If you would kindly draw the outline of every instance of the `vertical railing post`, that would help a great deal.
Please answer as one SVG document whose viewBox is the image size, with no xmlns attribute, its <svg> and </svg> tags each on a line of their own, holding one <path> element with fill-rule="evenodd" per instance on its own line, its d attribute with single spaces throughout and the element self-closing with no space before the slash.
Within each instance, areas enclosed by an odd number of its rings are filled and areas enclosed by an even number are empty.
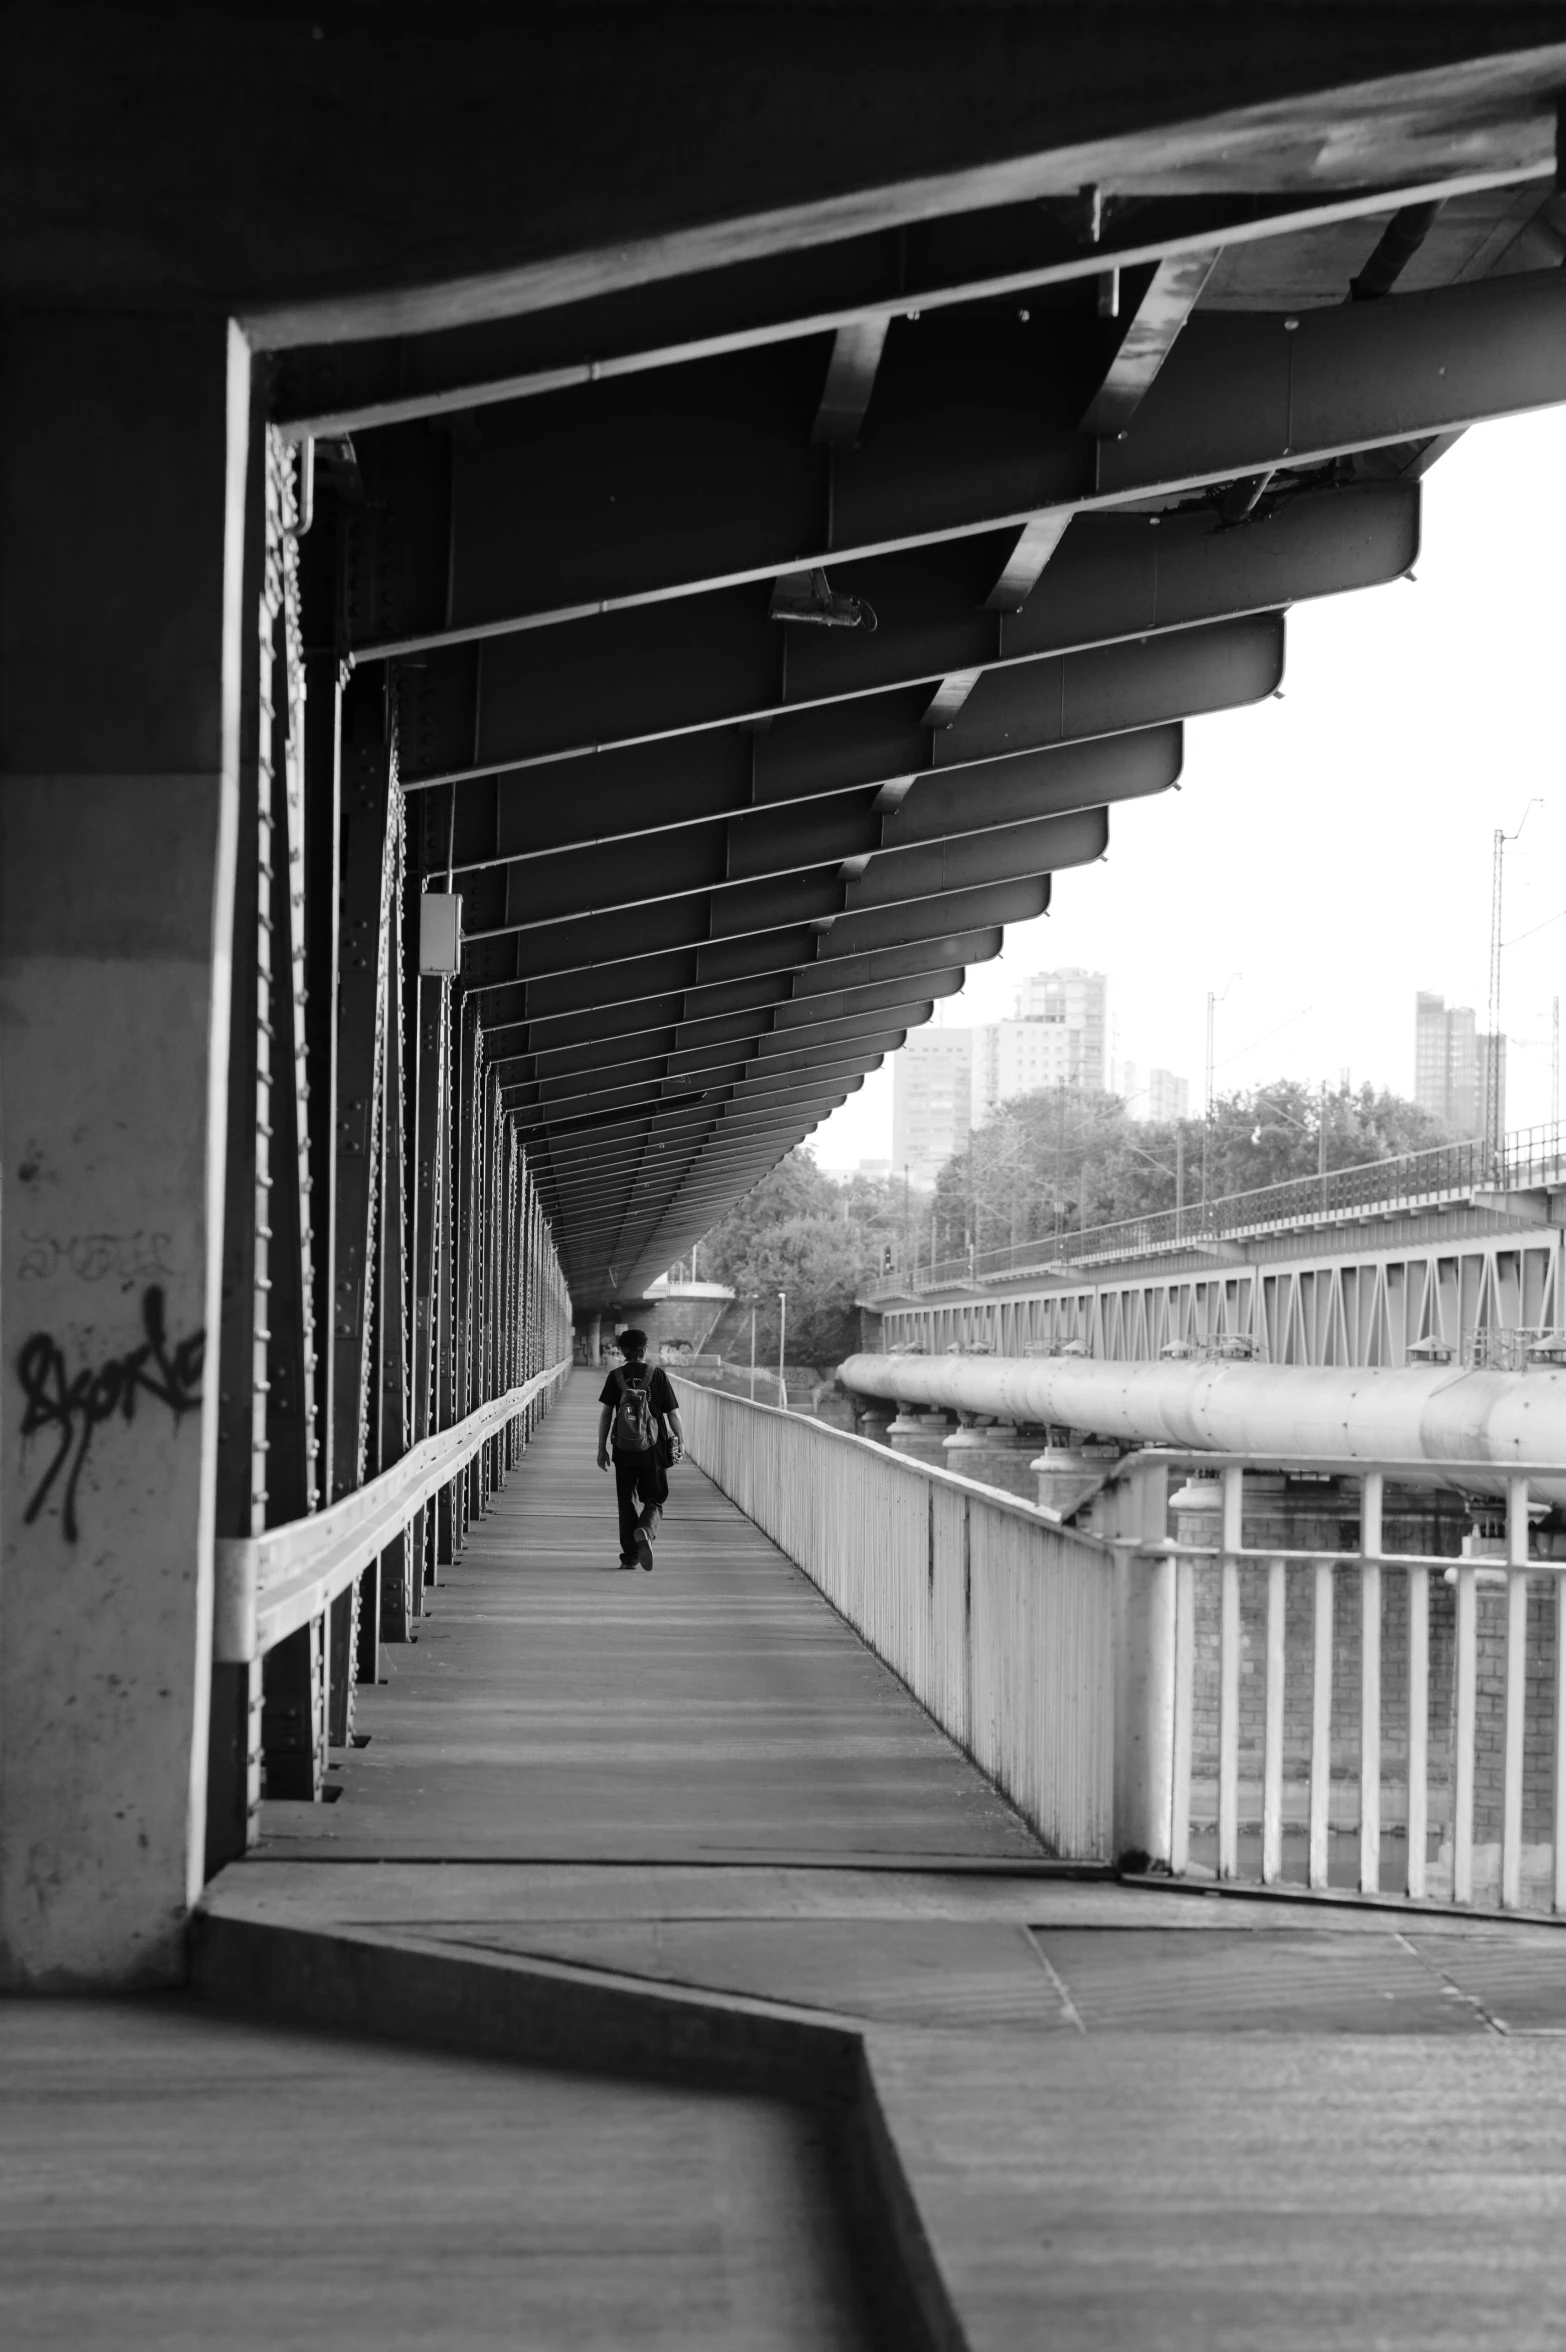
<svg viewBox="0 0 1566 2352">
<path fill-rule="evenodd" d="M 409 1443 L 407 1282 L 408 1278 L 405 1041 L 405 926 L 403 918 L 405 839 L 401 802 L 390 811 L 396 826 L 386 961 L 385 1043 L 379 1144 L 381 1213 L 378 1221 L 373 1360 L 378 1372 L 378 1403 L 375 1418 L 377 1468 L 385 1471 L 403 1458 Z M 378 1566 L 380 1638 L 401 1642 L 409 1638 L 414 1608 L 411 1535 L 406 1526 L 382 1554 Z"/>
<path fill-rule="evenodd" d="M 283 636 L 284 534 L 293 507 L 278 446 L 269 436 L 267 577 L 263 588 L 257 812 L 260 844 L 256 909 L 259 933 L 255 1109 L 258 1125 L 255 1349 L 257 1394 L 256 1481 L 252 1499 L 262 1526 L 286 1523 L 313 1501 L 313 1359 L 306 1374 L 303 1179 L 308 1174 L 298 1049 L 303 1043 L 302 1000 L 296 1006 L 295 985 L 302 987 L 303 909 L 294 907 L 291 869 L 297 852 L 303 888 L 302 810 L 289 792 L 287 649 Z M 302 1628 L 270 1653 L 263 1664 L 261 1741 L 268 1796 L 318 1800 L 324 1788 L 330 1683 L 324 1628 L 318 1623 Z"/>
<path fill-rule="evenodd" d="M 1334 1567 L 1328 1562 L 1318 1562 L 1313 1569 L 1313 1631 L 1307 1847 L 1307 1883 L 1314 1890 L 1324 1890 L 1329 1884 L 1334 1598 Z"/>
<path fill-rule="evenodd" d="M 265 512 L 265 436 L 258 405 L 253 417 L 245 511 L 238 824 L 232 915 L 221 1319 L 217 1345 L 216 1529 L 222 1537 L 259 1535 L 266 1523 L 265 1307 L 272 1179 L 268 1067 L 261 1052 L 270 1022 L 270 908 L 262 896 L 270 828 L 269 796 L 263 829 L 262 666 L 272 666 L 270 636 L 264 651 L 260 622 L 270 521 Z M 263 1667 L 259 1661 L 212 1668 L 208 1767 L 207 1876 L 242 1852 L 254 1840 L 261 1789 Z"/>
<path fill-rule="evenodd" d="M 1477 1671 L 1477 1614 L 1476 1571 L 1470 1559 L 1459 1561 L 1456 1574 L 1455 1675 L 1455 1714 L 1453 1771 L 1453 1900 L 1461 1905 L 1472 1901 Z"/>
<path fill-rule="evenodd" d="M 1557 1571 L 1553 1579 L 1552 1609 L 1555 1652 L 1555 1686 L 1553 1696 L 1553 1720 L 1552 1831 L 1553 1843 L 1551 1903 L 1555 1913 L 1566 1912 L 1566 1576 Z"/>
<path fill-rule="evenodd" d="M 1115 1714 L 1113 1836 L 1117 1858 L 1171 1866 L 1175 1703 L 1175 1613 L 1176 1563 L 1159 1551 L 1167 1536 L 1168 1470 L 1156 1460 L 1134 1460 L 1112 1489 L 1110 1521 L 1119 1545 L 1115 1558 Z"/>
<path fill-rule="evenodd" d="M 1381 1805 L 1381 1701 L 1382 1579 L 1384 1475 L 1370 1470 L 1363 1475 L 1360 1529 L 1361 1579 L 1360 1834 L 1359 1884 L 1361 1892 L 1374 1895 L 1380 1892 Z"/>
<path fill-rule="evenodd" d="M 1427 1881 L 1428 1803 L 1429 1636 L 1429 1569 L 1421 1566 L 1407 1569 L 1408 1645 L 1407 1688 L 1408 1718 L 1407 1759 L 1407 1850 L 1406 1891 L 1413 1900 L 1424 1900 Z"/>
<path fill-rule="evenodd" d="M 1221 1473 L 1222 1492 L 1219 1579 L 1218 1877 L 1226 1880 L 1238 1877 L 1238 1772 L 1241 1623 L 1238 1555 L 1243 1543 L 1243 1466 L 1229 1465 Z"/>
<path fill-rule="evenodd" d="M 1283 1862 L 1283 1782 L 1287 1600 L 1287 1568 L 1283 1558 L 1267 1562 L 1265 1641 L 1265 1710 L 1262 1797 L 1262 1883 L 1275 1884 L 1281 1879 Z"/>
<path fill-rule="evenodd" d="M 1507 1478 L 1507 1562 L 1501 1860 L 1501 1904 L 1507 1908 L 1518 1908 L 1522 1901 L 1522 1845 L 1526 1708 L 1526 1651 L 1529 1532 L 1529 1482 L 1525 1476 Z"/>
</svg>

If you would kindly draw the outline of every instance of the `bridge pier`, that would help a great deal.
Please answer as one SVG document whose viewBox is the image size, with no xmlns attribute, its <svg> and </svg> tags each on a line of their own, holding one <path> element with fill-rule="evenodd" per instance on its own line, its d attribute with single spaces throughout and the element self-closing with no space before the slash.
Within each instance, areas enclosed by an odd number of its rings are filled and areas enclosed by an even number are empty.
<svg viewBox="0 0 1566 2352">
<path fill-rule="evenodd" d="M 952 1417 L 943 1411 L 920 1411 L 901 1404 L 896 1418 L 887 1426 L 886 1441 L 892 1450 L 918 1460 L 940 1464 L 945 1460 L 944 1449 L 948 1433 L 952 1427 Z"/>
<path fill-rule="evenodd" d="M 1028 1458 L 1032 1450 L 1020 1428 L 999 1422 L 977 1423 L 960 1422 L 958 1428 L 944 1439 L 940 1458 L 947 1469 L 1033 1501 L 1034 1482 Z"/>
<path fill-rule="evenodd" d="M 123 1987 L 179 1977 L 186 1915 L 201 1883 L 207 1747 L 230 948 L 239 745 L 242 511 L 249 419 L 249 360 L 220 319 L 51 316 L 13 320 L 0 388 L 0 478 L 7 552 L 3 615 L 7 686 L 0 754 L 0 1111 L 5 1138 L 0 1333 L 4 1370 L 0 1607 L 0 1983 L 10 1987 Z"/>
</svg>

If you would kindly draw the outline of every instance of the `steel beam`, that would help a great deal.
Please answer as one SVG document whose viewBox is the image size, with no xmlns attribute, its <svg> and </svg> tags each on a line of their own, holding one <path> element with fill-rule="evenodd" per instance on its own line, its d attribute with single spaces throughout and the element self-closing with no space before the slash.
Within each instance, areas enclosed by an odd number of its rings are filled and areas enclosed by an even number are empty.
<svg viewBox="0 0 1566 2352">
<path fill-rule="evenodd" d="M 926 939 L 852 962 L 841 957 L 697 986 L 694 956 L 671 961 L 655 956 L 645 984 L 635 989 L 635 978 L 642 978 L 640 959 L 600 969 L 602 1003 L 593 992 L 577 1007 L 562 1007 L 554 983 L 535 988 L 524 980 L 483 991 L 482 1007 L 489 1034 L 511 1023 L 526 1025 L 530 1043 L 541 1049 L 566 1046 L 584 1037 L 615 1036 L 629 1018 L 639 1029 L 644 1017 L 697 1022 L 738 1011 L 799 1007 L 796 1018 L 809 1018 L 809 1007 L 819 999 L 911 980 L 932 994 L 931 971 L 986 964 L 1002 950 L 1002 930 L 987 927 L 970 931 L 937 931 Z"/>
<path fill-rule="evenodd" d="M 634 1262 L 650 1259 L 654 1247 L 665 1248 L 677 1223 L 690 1239 L 699 1237 L 797 1145 L 798 1137 L 783 1136 L 772 1139 L 753 1156 L 697 1185 L 682 1185 L 677 1202 L 670 1196 L 639 1195 L 622 1202 L 605 1199 L 580 1209 L 575 1254 L 568 1262 L 601 1268 L 605 1264 L 625 1265 L 628 1254 Z M 677 1252 L 670 1249 L 661 1262 L 666 1265 Z"/>
<path fill-rule="evenodd" d="M 754 1182 L 784 1154 L 787 1147 L 771 1136 L 744 1153 L 713 1159 L 709 1166 L 698 1158 L 678 1180 L 662 1180 L 654 1172 L 637 1182 L 574 1192 L 573 1247 L 589 1252 L 599 1234 L 617 1222 L 623 1230 L 633 1215 L 654 1228 L 668 1216 L 677 1196 L 680 1213 L 703 1216 L 717 1201 L 737 1199 L 745 1186 Z"/>
<path fill-rule="evenodd" d="M 602 959 L 566 973 L 518 974 L 515 939 L 499 941 L 473 953 L 467 985 L 482 991 L 504 990 L 501 1003 L 524 1001 L 539 1014 L 574 1009 L 584 1003 L 637 1001 L 641 994 L 682 985 L 694 990 L 772 977 L 808 995 L 817 986 L 833 987 L 845 966 L 864 968 L 887 952 L 916 955 L 927 942 L 1032 919 L 1046 911 L 1050 900 L 1047 875 L 962 891 L 888 914 L 842 917 L 825 928 L 798 921 L 754 938 L 707 942 L 692 948 Z"/>
<path fill-rule="evenodd" d="M 700 1238 L 740 1199 L 770 1172 L 793 1145 L 785 1138 L 769 1146 L 764 1154 L 706 1187 L 682 1189 L 677 1206 L 665 1199 L 631 1205 L 623 1213 L 611 1207 L 588 1216 L 583 1223 L 576 1263 L 598 1270 L 604 1263 L 646 1262 L 656 1249 L 665 1252 L 661 1261 L 666 1266 L 679 1251 L 668 1246 L 676 1231 L 688 1240 Z"/>
<path fill-rule="evenodd" d="M 718 824 L 512 863 L 503 872 L 474 878 L 464 891 L 464 926 L 474 945 L 512 931 L 535 933 L 591 907 L 596 919 L 711 893 L 711 932 L 722 934 L 739 922 L 762 889 L 822 867 L 841 868 L 846 879 L 922 848 L 994 833 L 1025 822 L 1156 794 L 1178 779 L 1180 733 L 1171 726 L 1057 752 L 1032 753 L 915 779 L 892 779 L 876 790 L 827 797 L 804 808 L 753 812 Z"/>
<path fill-rule="evenodd" d="M 761 718 L 982 669 L 1074 653 L 1385 582 L 1408 570 L 1418 553 L 1419 489 L 1410 481 L 1362 481 L 1331 489 L 1288 490 L 1233 529 L 1209 505 L 1152 515 L 1107 512 L 1045 518 L 1065 539 L 1021 609 L 985 610 L 985 601 L 1014 537 L 990 532 L 833 569 L 833 580 L 876 610 L 878 630 L 812 628 L 771 619 L 766 582 L 434 653 L 400 673 L 399 695 L 417 760 L 403 780 L 408 790 Z"/>
<path fill-rule="evenodd" d="M 596 1141 L 654 1131 L 664 1137 L 706 1128 L 730 1115 L 762 1114 L 828 1086 L 835 1088 L 857 1083 L 885 1057 L 881 1052 L 856 1053 L 846 1049 L 819 1064 L 808 1062 L 773 1075 L 742 1076 L 659 1101 L 610 1104 L 594 1110 L 574 1112 L 555 1121 L 522 1111 L 510 1114 L 525 1148 L 532 1149 L 546 1132 L 559 1165 L 558 1142 L 582 1141 L 589 1155 Z"/>
<path fill-rule="evenodd" d="M 787 257 L 674 280 L 659 290 L 651 328 L 643 288 L 433 338 L 404 338 L 290 352 L 280 372 L 277 414 L 291 438 L 335 437 L 417 419 L 528 399 L 779 342 L 829 335 L 870 335 L 914 307 L 922 312 L 1028 296 L 1102 274 L 1203 259 L 1229 246 L 1270 242 L 1362 219 L 1373 221 L 1409 204 L 1443 200 L 1546 177 L 1548 168 L 1531 159 L 1497 171 L 1416 175 L 1414 182 L 1300 196 L 1107 196 L 1094 223 L 1091 192 L 1056 194 L 1019 205 L 912 222 L 895 238 L 882 232 L 797 251 Z M 842 368 L 857 389 L 864 361 Z M 839 395 L 832 413 L 855 414 Z"/>
<path fill-rule="evenodd" d="M 772 935 L 784 924 L 835 921 L 925 900 L 962 888 L 1043 875 L 1100 858 L 1108 845 L 1108 809 L 1091 806 L 1071 813 L 1007 824 L 986 832 L 886 849 L 860 869 L 839 860 L 776 876 L 714 889 L 698 881 L 680 895 L 637 906 L 635 936 L 650 949 L 696 946 L 708 940 L 739 941 Z M 596 913 L 514 928 L 507 943 L 515 949 L 516 977 L 539 976 L 588 968 L 624 940 L 628 928 L 622 913 Z M 1178 763 L 1171 753 L 1167 782 L 1173 782 Z M 599 895 L 613 903 L 611 880 Z"/>
<path fill-rule="evenodd" d="M 869 1000 L 846 1011 L 830 1006 L 815 1021 L 778 1028 L 771 1014 L 740 1013 L 714 1022 L 651 1030 L 560 1053 L 507 1055 L 490 1040 L 490 1069 L 508 1089 L 534 1087 L 546 1099 L 555 1088 L 635 1070 L 681 1070 L 699 1066 L 714 1055 L 763 1055 L 803 1047 L 830 1034 L 892 1026 L 912 1027 L 933 1015 L 934 997 L 920 997 L 895 984 L 886 990 L 865 992 Z M 960 985 L 960 975 L 952 973 L 947 994 Z"/>
<path fill-rule="evenodd" d="M 1566 288 L 1556 270 L 1293 314 L 1199 312 L 1182 334 L 1122 440 L 1091 442 L 1076 427 L 1098 379 L 1091 337 L 1009 319 L 900 321 L 887 338 L 872 432 L 851 452 L 812 447 L 797 422 L 811 395 L 800 372 L 807 346 L 707 363 L 682 377 L 681 419 L 701 415 L 707 466 L 699 482 L 662 461 L 671 427 L 666 395 L 639 384 L 594 387 L 594 398 L 540 426 L 531 406 L 497 412 L 463 462 L 455 499 L 450 623 L 358 647 L 358 659 L 419 652 L 628 605 L 1023 523 L 1046 511 L 1093 511 L 1443 434 L 1483 419 L 1566 401 Z"/>
<path fill-rule="evenodd" d="M 641 1073 L 607 1083 L 584 1083 L 566 1091 L 569 1081 L 561 1081 L 561 1091 L 541 1095 L 536 1087 L 509 1087 L 504 1090 L 504 1108 L 515 1117 L 525 1138 L 545 1129 L 561 1131 L 586 1116 L 639 1107 L 655 1109 L 693 1099 L 709 1100 L 715 1089 L 737 1089 L 782 1075 L 847 1066 L 865 1067 L 867 1056 L 881 1057 L 902 1047 L 908 1029 L 884 1024 L 873 1028 L 859 1026 L 826 1040 L 768 1056 L 738 1056 L 715 1049 L 710 1059 L 663 1074 Z"/>
<path fill-rule="evenodd" d="M 453 855 L 465 895 L 464 929 L 472 936 L 495 924 L 496 886 L 507 876 L 530 921 L 542 919 L 552 897 L 574 906 L 581 861 L 620 841 L 650 897 L 658 875 L 706 854 L 714 881 L 758 875 L 809 863 L 812 826 L 842 844 L 819 854 L 849 856 L 928 832 L 958 797 L 934 779 L 959 769 L 965 804 L 1026 775 L 1039 787 L 1038 811 L 1120 796 L 1097 780 L 1146 759 L 1135 740 L 1120 754 L 1115 742 L 1188 716 L 1245 706 L 1275 691 L 1284 673 L 1284 617 L 1269 613 L 1058 661 L 1049 660 L 979 675 L 949 720 L 932 683 L 790 715 L 763 732 L 716 730 L 465 787 L 458 795 Z M 1026 772 L 1016 763 L 1031 752 L 1039 763 Z"/>
<path fill-rule="evenodd" d="M 513 1064 L 523 1076 L 597 1065 L 602 1056 L 612 1061 L 643 1051 L 672 1051 L 722 1035 L 779 1035 L 810 1029 L 818 1021 L 852 1017 L 854 1013 L 926 1003 L 958 993 L 963 984 L 963 966 L 951 964 L 908 979 L 895 978 L 854 991 L 842 991 L 803 1000 L 775 992 L 735 1011 L 708 1017 L 684 1017 L 681 998 L 654 999 L 647 1009 L 657 1025 L 645 1025 L 640 1008 L 610 1007 L 598 1016 L 583 1015 L 578 1037 L 550 1043 L 567 1024 L 524 1023 L 486 1030 L 486 1048 L 497 1065 Z"/>
<path fill-rule="evenodd" d="M 835 1106 L 862 1084 L 862 1077 L 795 1082 L 762 1099 L 653 1112 L 641 1110 L 593 1128 L 549 1138 L 547 1164 L 557 1181 L 589 1175 L 607 1182 L 617 1174 L 640 1167 L 646 1154 L 673 1153 L 686 1146 L 698 1147 L 719 1137 L 739 1139 L 784 1128 L 812 1116 L 812 1106 Z"/>
<path fill-rule="evenodd" d="M 1203 249 L 1185 249 L 1162 256 L 1131 314 L 1116 354 L 1081 420 L 1081 430 L 1102 439 L 1123 435 L 1161 370 L 1201 296 L 1220 256 L 1217 245 Z M 1120 269 L 1112 271 L 1111 283 L 1118 292 Z"/>
</svg>

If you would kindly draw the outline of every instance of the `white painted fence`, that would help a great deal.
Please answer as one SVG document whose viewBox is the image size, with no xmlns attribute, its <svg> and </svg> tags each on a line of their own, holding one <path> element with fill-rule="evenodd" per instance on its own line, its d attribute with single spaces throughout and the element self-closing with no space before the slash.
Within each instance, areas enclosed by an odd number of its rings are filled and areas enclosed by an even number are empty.
<svg viewBox="0 0 1566 2352">
<path fill-rule="evenodd" d="M 1109 1547 L 1061 1527 L 1038 1508 L 811 1420 L 677 1379 L 683 1425 L 691 1458 L 805 1573 L 1058 1854 L 1074 1859 L 1109 1861 L 1116 1851 L 1113 1800 L 1115 1560 Z"/>
<path fill-rule="evenodd" d="M 1175 1875 L 1325 1890 L 1329 1887 L 1510 1910 L 1566 1912 L 1566 1562 L 1530 1555 L 1530 1505 L 1560 1489 L 1560 1465 L 1512 1465 L 1484 1547 L 1458 1559 L 1389 1549 L 1383 1539 L 1387 1488 L 1430 1481 L 1430 1464 L 1197 1453 L 1141 1454 L 1128 1469 L 1148 1525 L 1161 1518 L 1164 1483 L 1174 1467 L 1209 1474 L 1211 1510 L 1182 1518 L 1207 1540 L 1153 1545 L 1126 1538 L 1149 1573 L 1173 1581 L 1161 1604 L 1172 1638 L 1169 1866 Z M 1325 1473 L 1359 1485 L 1358 1545 L 1329 1552 L 1243 1543 L 1247 1472 Z M 1493 1462 L 1445 1462 L 1443 1483 L 1495 1486 Z M 1198 1765 L 1197 1713 L 1210 1719 Z M 1346 1598 L 1348 1625 L 1334 1622 Z"/>
<path fill-rule="evenodd" d="M 1430 1463 L 1159 1451 L 1128 1457 L 1102 1504 L 1103 1538 L 1071 1531 L 1030 1505 L 813 1421 L 680 1381 L 690 1456 L 790 1556 L 1061 1857 L 1147 1863 L 1176 1877 L 1540 1912 L 1566 1913 L 1566 1562 L 1540 1557 L 1530 1539 L 1530 1506 L 1560 1485 L 1559 1465 L 1443 1462 L 1440 1483 L 1506 1489 L 1493 1505 L 1496 1536 L 1460 1559 L 1388 1549 L 1383 1539 L 1385 1492 L 1431 1482 Z M 1245 1544 L 1246 1475 L 1255 1471 L 1355 1482 L 1360 1510 L 1356 1544 L 1332 1551 Z M 1171 1474 L 1210 1473 L 1211 1514 L 1177 1501 L 1184 1542 L 1169 1536 Z"/>
</svg>

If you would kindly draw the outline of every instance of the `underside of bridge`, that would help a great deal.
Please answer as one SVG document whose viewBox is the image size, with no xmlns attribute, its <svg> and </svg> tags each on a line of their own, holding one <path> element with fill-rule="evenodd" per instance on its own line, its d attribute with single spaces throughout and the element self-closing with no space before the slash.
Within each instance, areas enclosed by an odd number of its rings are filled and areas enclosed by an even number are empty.
<svg viewBox="0 0 1566 2352">
<path fill-rule="evenodd" d="M 1275 692 L 1292 603 L 1396 579 L 1417 555 L 1421 475 L 1471 423 L 1566 399 L 1566 205 L 1557 188 L 1562 15 L 1555 6 L 739 6 L 99 8 L 66 1 L 13 30 L 3 219 L 3 963 L 5 1584 L 0 1599 L 0 1947 L 12 1982 L 114 1983 L 172 1975 L 204 1861 L 243 1845 L 256 1774 L 314 1795 L 380 1639 L 402 1639 L 516 1436 L 493 1434 L 378 1562 L 267 1651 L 224 1611 L 260 1540 L 346 1498 L 557 1363 L 577 1320 L 631 1301 L 1085 864 L 1137 839 L 1138 801 L 1180 783 L 1183 723 Z"/>
</svg>

